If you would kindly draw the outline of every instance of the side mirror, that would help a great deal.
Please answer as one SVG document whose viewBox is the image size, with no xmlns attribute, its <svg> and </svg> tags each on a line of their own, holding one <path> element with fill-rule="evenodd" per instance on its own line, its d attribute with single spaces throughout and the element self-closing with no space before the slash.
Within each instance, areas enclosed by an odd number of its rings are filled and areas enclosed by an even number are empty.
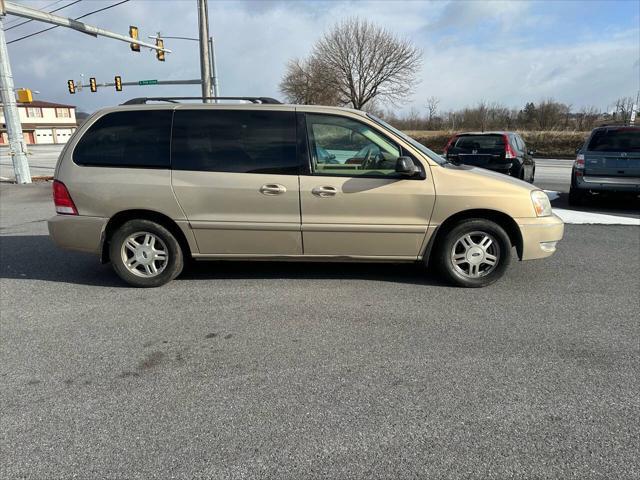
<svg viewBox="0 0 640 480">
<path fill-rule="evenodd" d="M 532 149 L 528 151 L 528 154 L 532 156 L 536 154 L 538 152 L 534 149 Z"/>
<path fill-rule="evenodd" d="M 404 176 L 410 177 L 415 175 L 419 173 L 420 169 L 415 164 L 412 158 L 404 156 L 397 158 L 396 167 L 396 172 Z"/>
</svg>

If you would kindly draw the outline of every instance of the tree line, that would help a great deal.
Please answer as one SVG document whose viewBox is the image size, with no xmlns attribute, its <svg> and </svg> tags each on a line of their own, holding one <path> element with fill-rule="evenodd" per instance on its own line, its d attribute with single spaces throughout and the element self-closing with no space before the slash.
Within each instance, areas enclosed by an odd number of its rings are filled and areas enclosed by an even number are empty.
<svg viewBox="0 0 640 480">
<path fill-rule="evenodd" d="M 536 103 L 528 102 L 521 108 L 510 108 L 495 102 L 480 101 L 473 107 L 467 107 L 457 110 L 439 111 L 439 98 L 431 97 L 427 99 L 423 110 L 412 109 L 406 114 L 399 116 L 390 110 L 386 111 L 380 109 L 375 112 L 399 128 L 409 130 L 520 130 L 543 131 L 588 131 L 599 125 L 608 124 L 629 124 L 634 103 L 633 97 L 622 97 L 614 101 L 604 113 L 594 106 L 590 106 L 574 109 L 571 105 L 556 101 L 552 98 L 542 100 Z"/>
<path fill-rule="evenodd" d="M 479 101 L 475 106 L 451 111 L 439 110 L 440 98 L 431 96 L 420 110 L 414 109 L 399 117 L 393 110 L 383 109 L 382 105 L 397 105 L 407 100 L 416 87 L 423 53 L 408 41 L 383 28 L 362 19 L 351 18 L 337 24 L 320 38 L 307 58 L 295 58 L 289 62 L 279 88 L 289 103 L 346 106 L 375 113 L 401 128 L 411 130 L 569 130 L 586 131 L 601 123 L 628 123 L 635 99 L 621 96 L 606 113 L 592 106 L 575 109 L 570 105 L 549 98 L 536 102 L 528 102 L 521 108 L 511 108 L 496 102 Z"/>
</svg>

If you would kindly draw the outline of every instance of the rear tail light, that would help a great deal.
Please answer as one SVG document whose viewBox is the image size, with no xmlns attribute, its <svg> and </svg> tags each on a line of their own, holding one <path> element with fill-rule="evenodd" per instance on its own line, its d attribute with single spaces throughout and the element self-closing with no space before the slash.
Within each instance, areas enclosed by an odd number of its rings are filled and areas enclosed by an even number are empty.
<svg viewBox="0 0 640 480">
<path fill-rule="evenodd" d="M 53 198 L 56 212 L 59 214 L 74 215 L 78 215 L 78 212 L 72 199 L 65 185 L 61 182 L 57 180 L 53 180 Z"/>
<path fill-rule="evenodd" d="M 444 149 L 444 153 L 445 155 L 449 152 L 448 151 L 457 137 L 455 134 L 454 136 L 450 138 Z"/>
<path fill-rule="evenodd" d="M 504 142 L 505 146 L 505 158 L 508 159 L 513 159 L 517 158 L 517 156 L 515 152 L 511 146 L 507 135 L 503 135 Z"/>
<path fill-rule="evenodd" d="M 574 166 L 576 175 L 582 175 L 585 167 L 585 159 L 584 154 L 578 154 L 574 163 Z"/>
</svg>

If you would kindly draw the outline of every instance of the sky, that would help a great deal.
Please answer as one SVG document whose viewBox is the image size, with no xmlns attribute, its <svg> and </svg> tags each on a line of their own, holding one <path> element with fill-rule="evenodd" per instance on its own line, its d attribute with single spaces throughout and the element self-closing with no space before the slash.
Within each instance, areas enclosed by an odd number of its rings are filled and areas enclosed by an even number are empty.
<svg viewBox="0 0 640 480">
<path fill-rule="evenodd" d="M 386 1 L 238 0 L 234 1 L 209 1 L 210 31 L 215 40 L 220 91 L 221 95 L 282 97 L 278 87 L 288 60 L 308 55 L 316 41 L 337 22 L 350 17 L 365 18 L 414 43 L 424 54 L 415 92 L 401 105 L 381 105 L 400 115 L 413 111 L 425 113 L 427 97 L 439 97 L 441 111 L 476 105 L 481 100 L 521 109 L 526 102 L 552 98 L 577 108 L 593 105 L 604 112 L 618 96 L 635 96 L 640 88 L 640 1 L 480 1 Z M 174 51 L 161 63 L 148 48 L 134 54 L 126 43 L 102 37 L 96 38 L 65 28 L 58 28 L 8 45 L 15 85 L 39 91 L 37 99 L 71 104 L 88 113 L 139 96 L 200 95 L 200 86 L 171 86 L 125 87 L 122 93 L 106 87 L 93 94 L 87 89 L 72 96 L 67 91 L 67 79 L 96 77 L 98 82 L 111 81 L 119 74 L 124 82 L 148 79 L 197 79 L 200 75 L 197 41 L 165 40 L 165 46 Z M 129 25 L 138 25 L 142 39 L 159 32 L 169 36 L 197 36 L 196 0 L 133 0 L 82 20 L 87 23 L 126 35 Z M 9 16 L 4 20 L 7 42 L 49 26 L 36 21 L 7 31 L 24 19 Z M 73 18 L 119 1 L 85 0 L 57 12 Z M 12 1 L 48 11 L 69 4 L 74 0 Z"/>
</svg>

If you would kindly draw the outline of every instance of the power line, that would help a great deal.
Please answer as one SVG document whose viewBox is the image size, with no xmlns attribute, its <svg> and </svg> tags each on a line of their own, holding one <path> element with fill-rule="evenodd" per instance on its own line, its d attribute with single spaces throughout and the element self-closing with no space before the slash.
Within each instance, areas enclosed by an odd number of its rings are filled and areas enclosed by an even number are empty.
<svg viewBox="0 0 640 480">
<path fill-rule="evenodd" d="M 71 3 L 58 8 L 50 11 L 47 13 L 53 13 L 73 5 L 78 3 L 82 1 L 83 0 L 76 0 Z M 23 22 L 16 25 L 14 25 L 8 28 L 5 28 L 5 32 L 10 30 L 21 26 L 34 21 L 35 20 L 27 20 Z"/>
<path fill-rule="evenodd" d="M 73 20 L 78 20 L 86 17 L 115 7 L 128 2 L 131 0 L 123 0 L 119 2 L 88 13 L 78 17 Z M 58 27 L 58 25 L 51 27 L 17 38 L 11 41 L 7 42 L 7 45 L 23 40 L 48 31 L 54 29 Z"/>
</svg>

